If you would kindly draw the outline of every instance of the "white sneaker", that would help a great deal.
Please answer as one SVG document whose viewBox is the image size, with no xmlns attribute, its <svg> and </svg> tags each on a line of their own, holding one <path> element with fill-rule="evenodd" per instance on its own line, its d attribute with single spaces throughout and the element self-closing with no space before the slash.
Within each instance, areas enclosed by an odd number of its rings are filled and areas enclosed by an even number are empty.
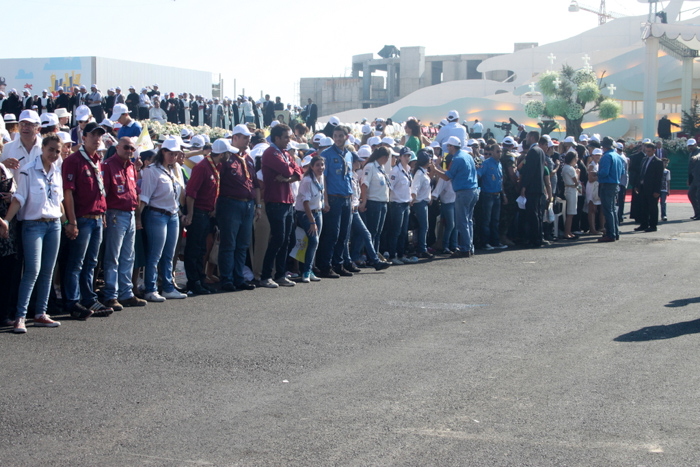
<svg viewBox="0 0 700 467">
<path fill-rule="evenodd" d="M 163 302 L 167 299 L 162 296 L 156 291 L 157 292 L 154 292 L 146 293 L 144 297 L 146 301 L 153 302 Z"/>
<path fill-rule="evenodd" d="M 314 282 L 318 282 L 322 280 L 316 276 L 313 272 L 310 272 L 310 280 Z"/>
<path fill-rule="evenodd" d="M 494 246 L 494 248 L 499 249 L 507 249 L 508 247 L 508 245 L 504 244 L 501 244 Z"/>
<path fill-rule="evenodd" d="M 266 279 L 261 281 L 261 285 L 262 287 L 271 288 L 278 288 L 279 286 L 277 283 L 270 278 Z"/>
<path fill-rule="evenodd" d="M 187 294 L 181 293 L 175 289 L 173 291 L 169 292 L 163 292 L 162 295 L 165 299 L 183 299 L 187 298 Z"/>
<path fill-rule="evenodd" d="M 484 245 L 484 249 L 488 251 L 494 250 L 494 247 L 487 243 L 487 244 Z"/>
<path fill-rule="evenodd" d="M 391 261 L 392 266 L 393 265 L 402 265 L 405 263 L 402 261 L 397 257 L 394 258 Z"/>
<path fill-rule="evenodd" d="M 276 281 L 279 286 L 288 287 L 290 287 L 295 286 L 295 282 L 291 281 L 289 278 L 285 277 L 284 277 L 282 278 L 281 278 Z"/>
</svg>

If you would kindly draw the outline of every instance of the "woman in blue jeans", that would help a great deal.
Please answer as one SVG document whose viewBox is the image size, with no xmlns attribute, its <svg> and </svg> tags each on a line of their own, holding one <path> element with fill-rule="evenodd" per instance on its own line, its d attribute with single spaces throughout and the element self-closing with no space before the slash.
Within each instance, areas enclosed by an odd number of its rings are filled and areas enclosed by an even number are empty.
<svg viewBox="0 0 700 467">
<path fill-rule="evenodd" d="M 312 158 L 306 171 L 300 183 L 295 203 L 295 208 L 298 224 L 306 233 L 308 241 L 306 249 L 301 282 L 320 281 L 314 274 L 312 269 L 322 226 L 322 211 L 324 204 L 324 181 L 325 159 L 317 155 Z"/>
<path fill-rule="evenodd" d="M 179 205 L 184 203 L 184 186 L 179 176 L 180 168 L 174 161 L 182 150 L 180 138 L 168 137 L 150 165 L 142 170 L 142 181 L 140 199 L 142 214 L 142 221 L 147 235 L 146 262 L 144 278 L 145 299 L 152 302 L 162 302 L 168 299 L 183 299 L 188 296 L 176 290 L 173 281 L 173 260 L 180 230 Z M 157 282 L 159 265 L 161 275 L 162 295 L 157 292 Z"/>
<path fill-rule="evenodd" d="M 25 319 L 32 291 L 36 286 L 37 294 L 35 309 L 34 325 L 44 327 L 58 327 L 61 322 L 54 321 L 46 312 L 53 274 L 60 244 L 61 224 L 65 219 L 62 205 L 63 197 L 63 185 L 59 167 L 56 163 L 60 156 L 62 144 L 58 136 L 52 133 L 44 136 L 42 143 L 42 155 L 22 170 L 17 181 L 17 188 L 6 216 L 0 223 L 0 235 L 5 238 L 9 236 L 9 223 L 17 213 L 22 221 L 21 231 L 24 253 L 25 268 L 20 284 L 14 333 L 26 333 Z"/>
<path fill-rule="evenodd" d="M 404 256 L 405 246 L 407 239 L 410 208 L 412 204 L 411 187 L 413 179 L 411 173 L 409 162 L 413 154 L 411 150 L 405 147 L 400 151 L 399 162 L 392 170 L 389 177 L 391 190 L 389 207 L 391 221 L 388 226 L 388 250 L 392 265 L 401 265 L 407 262 L 418 262 Z"/>
<path fill-rule="evenodd" d="M 426 243 L 428 227 L 428 206 L 431 202 L 431 180 L 428 174 L 431 157 L 429 153 L 424 150 L 420 150 L 417 156 L 416 166 L 413 175 L 413 182 L 411 188 L 411 192 L 413 203 L 413 209 L 418 221 L 417 238 L 419 258 L 432 259 L 434 255 L 428 252 Z"/>
<path fill-rule="evenodd" d="M 379 251 L 380 239 L 385 222 L 390 193 L 390 180 L 384 168 L 389 160 L 391 153 L 388 148 L 380 147 L 371 154 L 365 163 L 362 171 L 360 201 L 358 208 L 366 227 L 370 234 L 375 251 Z"/>
</svg>

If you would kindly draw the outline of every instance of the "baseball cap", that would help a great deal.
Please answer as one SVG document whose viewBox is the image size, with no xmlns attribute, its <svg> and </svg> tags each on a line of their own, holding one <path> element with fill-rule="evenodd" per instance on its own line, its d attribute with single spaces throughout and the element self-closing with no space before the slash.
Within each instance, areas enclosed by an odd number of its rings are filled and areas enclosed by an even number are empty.
<svg viewBox="0 0 700 467">
<path fill-rule="evenodd" d="M 180 133 L 180 134 L 182 138 L 186 138 L 190 136 L 189 131 L 189 129 L 185 128 L 183 128 Z"/>
<path fill-rule="evenodd" d="M 387 137 L 382 138 L 381 143 L 382 144 L 387 144 L 391 146 L 395 146 L 396 144 L 395 140 L 392 138 L 387 136 Z"/>
<path fill-rule="evenodd" d="M 113 121 L 119 120 L 118 119 L 122 116 L 120 115 L 127 114 L 128 116 L 129 112 L 128 107 L 124 104 L 116 104 L 113 109 L 113 112 L 109 119 Z"/>
<path fill-rule="evenodd" d="M 239 124 L 234 127 L 232 134 L 235 135 L 239 134 L 242 135 L 247 136 L 251 136 L 252 134 L 249 130 L 247 126 L 243 124 Z"/>
<path fill-rule="evenodd" d="M 573 136 L 567 136 L 563 141 L 563 143 L 572 144 L 576 144 L 576 142 Z"/>
<path fill-rule="evenodd" d="M 325 136 L 323 133 L 318 133 L 314 135 L 312 140 L 314 144 L 315 143 L 320 143 Z"/>
<path fill-rule="evenodd" d="M 71 135 L 67 132 L 56 132 L 57 135 L 61 140 L 63 144 L 71 143 L 72 145 L 72 140 Z"/>
<path fill-rule="evenodd" d="M 106 130 L 98 125 L 96 122 L 91 122 L 87 124 L 83 130 L 83 135 L 86 135 L 95 132 L 100 132 L 101 134 L 105 134 Z"/>
<path fill-rule="evenodd" d="M 301 164 L 302 167 L 306 167 L 311 162 L 312 158 L 312 156 L 308 155 L 304 157 Z"/>
<path fill-rule="evenodd" d="M 503 140 L 502 143 L 503 145 L 514 146 L 516 144 L 514 139 L 510 136 L 506 136 Z"/>
<path fill-rule="evenodd" d="M 692 138 L 688 140 L 687 143 L 688 146 L 695 145 L 697 145 L 697 143 L 695 139 Z"/>
<path fill-rule="evenodd" d="M 82 105 L 77 108 L 75 112 L 75 116 L 77 121 L 86 121 L 90 119 L 91 115 L 92 115 L 90 110 L 87 106 L 83 105 Z"/>
<path fill-rule="evenodd" d="M 340 120 L 337 117 L 333 116 L 329 119 L 329 121 L 328 123 L 333 126 L 337 126 L 340 124 Z"/>
<path fill-rule="evenodd" d="M 212 154 L 221 154 L 226 152 L 237 153 L 240 151 L 231 145 L 227 139 L 223 138 L 218 138 L 212 145 Z"/>
<path fill-rule="evenodd" d="M 184 146 L 180 137 L 176 136 L 168 135 L 162 144 L 162 148 L 170 151 L 179 152 L 183 152 L 182 147 Z"/>
<path fill-rule="evenodd" d="M 477 145 L 480 143 L 474 139 L 469 139 L 466 145 L 469 146 Z"/>
<path fill-rule="evenodd" d="M 58 117 L 53 113 L 45 113 L 40 116 L 41 124 L 42 128 L 44 128 L 52 126 L 58 126 L 59 124 Z"/>
<path fill-rule="evenodd" d="M 462 145 L 461 141 L 458 137 L 454 136 L 450 136 L 446 142 L 447 145 L 451 145 L 457 147 L 461 147 Z"/>
<path fill-rule="evenodd" d="M 106 126 L 110 128 L 113 128 L 113 122 L 110 120 L 106 118 L 98 125 L 102 126 Z"/>
<path fill-rule="evenodd" d="M 23 110 L 20 115 L 19 123 L 20 122 L 25 121 L 29 121 L 35 124 L 41 124 L 41 121 L 38 114 L 33 110 Z"/>
<path fill-rule="evenodd" d="M 194 148 L 200 149 L 204 147 L 206 141 L 205 140 L 204 136 L 201 135 L 197 135 L 193 137 L 192 138 L 190 142 L 191 146 Z"/>
<path fill-rule="evenodd" d="M 592 151 L 592 155 L 603 155 L 603 153 L 602 149 L 598 148 L 597 148 Z"/>
<path fill-rule="evenodd" d="M 363 124 L 361 131 L 363 135 L 367 135 L 371 133 L 372 132 L 371 127 L 369 124 L 365 124 L 364 126 Z"/>
<path fill-rule="evenodd" d="M 459 119 L 459 115 L 458 111 L 454 110 L 450 110 L 447 116 L 447 120 L 450 121 L 458 121 Z"/>
<path fill-rule="evenodd" d="M 362 145 L 357 152 L 358 156 L 361 160 L 363 160 L 368 159 L 371 154 L 371 150 L 370 146 L 366 145 Z"/>
<path fill-rule="evenodd" d="M 430 143 L 430 147 L 432 148 L 436 148 L 441 147 L 439 142 L 435 141 L 434 141 Z"/>
<path fill-rule="evenodd" d="M 399 151 L 399 155 L 401 156 L 409 154 L 413 157 L 411 158 L 415 157 L 415 155 L 412 150 L 408 147 L 404 146 Z"/>
<path fill-rule="evenodd" d="M 328 147 L 333 146 L 333 139 L 329 137 L 324 137 L 320 140 L 319 145 L 319 147 Z"/>
<path fill-rule="evenodd" d="M 380 145 L 382 141 L 378 136 L 373 136 L 369 138 L 367 143 L 371 146 Z"/>
</svg>

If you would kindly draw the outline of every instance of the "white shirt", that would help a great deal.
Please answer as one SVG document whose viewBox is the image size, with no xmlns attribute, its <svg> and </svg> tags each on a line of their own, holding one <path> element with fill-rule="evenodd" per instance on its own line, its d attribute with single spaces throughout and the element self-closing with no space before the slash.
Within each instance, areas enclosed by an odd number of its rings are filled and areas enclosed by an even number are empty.
<svg viewBox="0 0 700 467">
<path fill-rule="evenodd" d="M 162 108 L 154 108 L 156 107 L 149 109 L 149 119 L 152 120 L 156 121 L 164 125 L 167 121 L 167 116 L 165 112 Z"/>
<path fill-rule="evenodd" d="M 381 165 L 376 161 L 375 161 L 365 165 L 362 178 L 362 184 L 367 186 L 367 199 L 372 201 L 383 202 L 388 202 L 390 189 L 389 186 L 389 178 Z"/>
<path fill-rule="evenodd" d="M 390 202 L 407 203 L 412 200 L 411 191 L 412 178 L 410 174 L 410 167 L 405 171 L 400 163 L 394 167 L 390 173 L 390 186 L 391 190 L 390 197 Z"/>
<path fill-rule="evenodd" d="M 11 171 L 16 181 L 21 170 L 22 170 L 27 166 L 34 163 L 35 159 L 40 158 L 42 153 L 41 148 L 42 138 L 37 134 L 34 146 L 27 152 L 19 137 L 4 146 L 4 149 L 0 158 L 0 162 L 3 162 L 8 159 L 14 158 L 20 161 L 19 169 L 12 169 Z"/>
<path fill-rule="evenodd" d="M 247 100 L 242 103 L 241 108 L 244 116 L 247 117 L 254 117 L 253 108 L 252 103 Z"/>
<path fill-rule="evenodd" d="M 440 199 L 442 203 L 447 204 L 454 203 L 456 199 L 456 195 L 453 189 L 451 180 L 445 180 L 440 178 L 435 188 L 432 193 L 432 197 L 436 199 Z"/>
<path fill-rule="evenodd" d="M 472 130 L 472 132 L 475 133 L 483 133 L 483 125 L 481 122 L 477 122 L 473 125 Z"/>
<path fill-rule="evenodd" d="M 61 217 L 61 204 L 63 200 L 63 191 L 62 176 L 57 161 L 52 164 L 47 174 L 45 171 L 41 157 L 35 159 L 34 163 L 20 171 L 17 181 L 17 189 L 13 196 L 20 204 L 18 215 L 19 220 L 57 219 Z"/>
<path fill-rule="evenodd" d="M 304 201 L 309 201 L 309 208 L 312 210 L 318 210 L 322 209 L 323 197 L 323 192 L 321 189 L 324 185 L 324 180 L 322 175 L 320 182 L 316 181 L 315 175 L 312 174 L 308 176 L 303 176 L 300 182 L 298 193 L 295 199 L 295 210 L 300 211 L 305 211 L 304 206 Z"/>
<path fill-rule="evenodd" d="M 182 188 L 178 173 L 179 167 L 176 163 L 174 167 L 169 169 L 159 164 L 151 164 L 142 171 L 142 179 L 140 199 L 149 206 L 175 213 L 179 208 L 179 199 Z"/>
<path fill-rule="evenodd" d="M 411 193 L 416 195 L 416 202 L 426 201 L 430 200 L 431 193 L 430 178 L 424 168 L 418 168 L 414 176 L 414 179 L 411 188 Z"/>
</svg>

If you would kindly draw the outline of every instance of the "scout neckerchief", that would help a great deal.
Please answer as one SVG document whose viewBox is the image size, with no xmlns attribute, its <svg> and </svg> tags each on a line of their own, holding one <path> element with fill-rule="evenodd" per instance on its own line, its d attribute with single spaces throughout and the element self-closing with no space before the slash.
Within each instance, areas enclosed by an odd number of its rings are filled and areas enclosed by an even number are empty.
<svg viewBox="0 0 700 467">
<path fill-rule="evenodd" d="M 79 150 L 82 156 L 89 164 L 92 168 L 101 194 L 104 198 L 105 194 L 105 190 L 100 170 L 90 157 L 88 155 L 84 149 L 84 145 L 81 145 Z"/>
<path fill-rule="evenodd" d="M 324 185 L 320 183 L 316 177 L 315 173 L 312 172 L 311 176 L 314 184 L 319 191 L 320 195 L 320 200 L 321 209 L 325 208 L 324 207 L 324 200 L 323 193 Z"/>
<path fill-rule="evenodd" d="M 412 178 L 411 174 L 404 169 L 402 164 L 401 163 L 397 164 L 399 165 L 401 171 L 406 177 L 409 183 L 410 186 L 412 182 Z"/>
<path fill-rule="evenodd" d="M 345 154 L 344 150 L 339 149 L 336 145 L 333 145 L 333 148 L 338 155 L 340 156 L 343 167 L 343 177 L 344 179 L 347 173 L 347 164 L 345 158 Z"/>
<path fill-rule="evenodd" d="M 280 149 L 275 143 L 271 143 L 271 146 L 281 153 L 286 163 L 289 164 L 290 160 L 288 155 L 285 151 Z"/>
<path fill-rule="evenodd" d="M 172 185 L 173 193 L 173 197 L 177 206 L 178 204 L 179 206 L 177 193 L 176 182 L 175 178 L 172 174 L 170 169 L 166 170 L 165 169 L 162 164 L 158 164 L 157 167 L 165 174 L 170 178 Z"/>
<path fill-rule="evenodd" d="M 384 178 L 387 185 L 388 186 L 390 185 L 388 176 L 387 175 L 384 170 L 382 165 L 379 162 L 375 161 L 373 162 L 375 163 L 377 168 Z"/>
<path fill-rule="evenodd" d="M 54 173 L 49 168 L 50 175 L 44 171 L 43 162 L 38 162 L 40 165 L 40 171 L 45 181 L 46 185 L 46 189 L 47 199 L 52 200 L 53 178 Z M 36 161 L 41 161 L 40 156 Z"/>
<path fill-rule="evenodd" d="M 243 168 L 246 177 L 246 181 L 250 180 L 251 177 L 249 172 L 245 158 L 246 154 L 244 152 L 242 156 L 238 153 L 234 153 L 235 157 L 239 160 Z"/>
<path fill-rule="evenodd" d="M 205 158 L 207 159 L 213 171 L 215 180 L 216 191 L 216 195 L 217 199 L 219 195 L 220 181 L 220 176 L 219 172 L 216 168 L 215 164 L 214 164 L 211 156 L 207 155 Z"/>
</svg>

